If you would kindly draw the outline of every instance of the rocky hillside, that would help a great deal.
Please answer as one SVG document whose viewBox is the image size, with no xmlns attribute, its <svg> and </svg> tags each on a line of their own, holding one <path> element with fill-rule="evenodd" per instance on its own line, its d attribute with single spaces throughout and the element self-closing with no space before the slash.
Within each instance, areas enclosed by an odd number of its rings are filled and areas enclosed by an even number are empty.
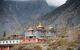
<svg viewBox="0 0 80 50">
<path fill-rule="evenodd" d="M 59 26 L 61 25 L 66 26 L 76 26 L 80 24 L 80 0 L 67 0 L 67 2 L 63 5 L 59 7 L 53 11 L 49 13 L 48 13 L 44 16 L 39 19 L 45 22 L 45 23 L 54 25 Z"/>
<path fill-rule="evenodd" d="M 8 33 L 15 33 L 17 31 L 22 33 L 24 26 L 25 26 L 29 23 L 34 23 L 37 19 L 39 17 L 42 15 L 43 15 L 53 10 L 55 7 L 51 7 L 47 5 L 46 1 L 41 0 L 29 1 L 23 1 L 21 2 L 20 0 L 20 2 L 16 0 L 17 1 L 5 0 L 1 0 L 0 3 L 0 33 L 3 33 L 5 31 Z"/>
</svg>

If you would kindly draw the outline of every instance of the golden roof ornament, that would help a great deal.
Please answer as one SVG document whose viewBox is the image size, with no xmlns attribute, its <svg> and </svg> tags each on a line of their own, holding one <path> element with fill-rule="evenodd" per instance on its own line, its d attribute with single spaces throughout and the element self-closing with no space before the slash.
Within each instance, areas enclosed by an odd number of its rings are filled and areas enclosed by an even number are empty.
<svg viewBox="0 0 80 50">
<path fill-rule="evenodd" d="M 44 26 L 43 27 L 42 23 L 39 23 L 37 27 L 38 28 L 43 28 Z"/>
</svg>

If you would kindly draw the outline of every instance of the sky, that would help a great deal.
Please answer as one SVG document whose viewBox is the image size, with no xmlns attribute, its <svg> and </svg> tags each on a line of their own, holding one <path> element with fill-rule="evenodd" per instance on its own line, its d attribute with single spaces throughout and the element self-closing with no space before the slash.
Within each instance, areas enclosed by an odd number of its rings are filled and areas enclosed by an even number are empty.
<svg viewBox="0 0 80 50">
<path fill-rule="evenodd" d="M 58 6 L 56 7 L 63 5 L 65 3 L 66 3 L 67 0 L 46 0 L 46 2 L 47 2 L 49 6 Z"/>
</svg>

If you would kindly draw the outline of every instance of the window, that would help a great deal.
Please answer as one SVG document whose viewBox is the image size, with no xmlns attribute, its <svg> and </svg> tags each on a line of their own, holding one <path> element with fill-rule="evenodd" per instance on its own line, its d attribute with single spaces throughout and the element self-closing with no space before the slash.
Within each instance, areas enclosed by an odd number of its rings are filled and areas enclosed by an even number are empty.
<svg viewBox="0 0 80 50">
<path fill-rule="evenodd" d="M 6 41 L 3 41 L 3 45 L 5 42 Z"/>
<path fill-rule="evenodd" d="M 28 37 L 31 38 L 33 38 L 33 36 Z"/>
<path fill-rule="evenodd" d="M 12 42 L 15 43 L 15 41 Z"/>
<path fill-rule="evenodd" d="M 8 43 L 8 41 L 5 42 Z"/>
<path fill-rule="evenodd" d="M 17 42 L 18 44 L 18 39 Z"/>
<path fill-rule="evenodd" d="M 12 42 L 10 41 L 9 41 L 10 43 Z"/>
</svg>

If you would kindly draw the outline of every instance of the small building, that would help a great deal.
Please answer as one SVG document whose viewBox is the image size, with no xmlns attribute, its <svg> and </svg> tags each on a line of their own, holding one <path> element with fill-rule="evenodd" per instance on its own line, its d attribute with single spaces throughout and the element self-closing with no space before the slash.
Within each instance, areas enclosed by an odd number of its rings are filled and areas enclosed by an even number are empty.
<svg viewBox="0 0 80 50">
<path fill-rule="evenodd" d="M 17 45 L 21 43 L 21 40 L 19 39 L 8 39 L 10 40 L 6 39 L 4 40 L 0 40 L 0 50 L 10 50 L 12 46 L 13 47 L 15 45 Z"/>
<path fill-rule="evenodd" d="M 35 29 L 31 27 L 29 27 L 25 33 L 25 39 L 26 43 L 35 43 L 40 41 L 44 41 L 43 40 L 47 38 L 45 37 L 49 38 L 52 38 L 54 36 L 54 32 L 53 29 L 52 31 L 53 27 L 49 27 L 48 30 L 46 30 L 44 25 L 41 24 L 43 23 L 39 23 L 35 28 L 37 29 Z"/>
</svg>

